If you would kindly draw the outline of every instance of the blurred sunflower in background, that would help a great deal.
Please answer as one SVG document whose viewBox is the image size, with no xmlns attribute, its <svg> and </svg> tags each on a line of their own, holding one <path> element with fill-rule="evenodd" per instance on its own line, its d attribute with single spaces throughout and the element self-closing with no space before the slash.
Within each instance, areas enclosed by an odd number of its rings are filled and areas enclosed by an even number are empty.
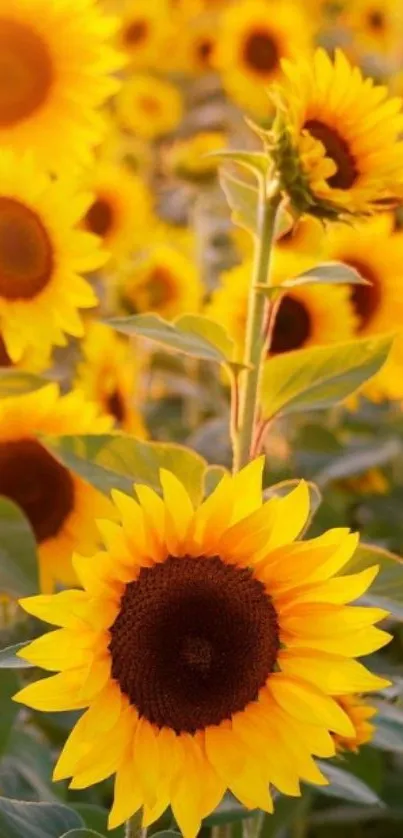
<svg viewBox="0 0 403 838">
<path fill-rule="evenodd" d="M 200 308 L 204 289 L 194 260 L 190 259 L 186 254 L 175 247 L 161 243 L 150 249 L 143 258 L 139 257 L 119 279 L 117 292 L 122 306 L 127 312 L 141 314 L 139 313 L 153 312 L 169 319 L 184 313 L 196 313 Z"/>
<path fill-rule="evenodd" d="M 178 127 L 183 115 L 183 105 L 181 93 L 175 85 L 169 81 L 155 76 L 143 74 L 130 77 L 124 84 L 115 101 L 116 112 L 118 121 L 125 130 L 145 139 L 152 140 L 168 134 Z"/>
<path fill-rule="evenodd" d="M 0 146 L 7 146 L 20 153 L 32 148 L 43 170 L 65 172 L 78 165 L 88 165 L 91 161 L 91 150 L 100 139 L 103 129 L 103 120 L 97 110 L 118 87 L 117 79 L 112 76 L 122 65 L 122 59 L 109 42 L 118 22 L 102 13 L 96 0 L 64 0 L 60 2 L 45 0 L 0 0 L 0 75 L 7 82 L 0 85 Z"/>
<path fill-rule="evenodd" d="M 36 709 L 49 711 L 87 708 L 68 738 L 55 770 L 55 780 L 72 776 L 71 789 L 82 789 L 116 773 L 114 801 L 108 827 L 118 827 L 143 805 L 143 823 L 148 826 L 170 805 L 184 838 L 196 837 L 203 818 L 216 808 L 227 788 L 247 807 L 273 811 L 270 784 L 282 793 L 299 797 L 301 779 L 320 786 L 328 783 L 312 756 L 331 757 L 335 752 L 334 734 L 353 740 L 357 729 L 335 696 L 385 687 L 390 683 L 371 673 L 353 659 L 383 646 L 390 636 L 373 625 L 386 615 L 382 609 L 347 605 L 365 592 L 378 570 L 372 567 L 356 575 L 336 577 L 356 550 L 358 538 L 346 529 L 335 529 L 307 542 L 297 541 L 309 515 L 309 489 L 303 482 L 286 497 L 261 501 L 262 458 L 232 477 L 227 474 L 207 500 L 195 508 L 181 482 L 172 473 L 161 470 L 162 498 L 147 486 L 135 484 L 136 499 L 120 492 L 112 493 L 122 525 L 106 522 L 99 525 L 107 548 L 92 557 L 78 557 L 73 561 L 83 589 L 22 600 L 23 608 L 59 628 L 34 641 L 19 653 L 29 662 L 59 673 L 26 686 L 15 699 Z"/>
<path fill-rule="evenodd" d="M 282 116 L 278 152 L 280 169 L 296 205 L 315 214 L 334 217 L 339 213 L 360 214 L 375 210 L 389 201 L 393 203 L 403 195 L 403 144 L 399 139 L 403 126 L 402 102 L 400 98 L 388 98 L 388 88 L 374 84 L 371 78 L 364 78 L 359 68 L 351 65 L 341 51 L 337 49 L 334 62 L 323 49 L 317 49 L 311 61 L 282 62 L 286 78 L 283 89 L 287 104 L 287 115 Z"/>
<path fill-rule="evenodd" d="M 113 260 L 126 257 L 143 243 L 153 221 L 151 194 L 141 177 L 131 172 L 129 167 L 123 163 L 101 162 L 91 172 L 85 184 L 94 197 L 83 218 L 82 225 L 85 229 L 99 237 Z"/>
<path fill-rule="evenodd" d="M 349 301 L 349 291 L 342 287 L 308 285 L 294 288 L 283 294 L 279 307 L 275 323 L 271 346 L 271 354 L 278 354 L 315 345 L 346 341 L 354 335 L 355 317 Z M 251 263 L 245 263 L 224 273 L 219 288 L 213 293 L 211 302 L 206 306 L 206 314 L 226 328 L 236 344 L 237 360 L 241 361 L 245 337 L 249 288 L 252 267 Z M 305 269 L 312 267 L 314 263 L 309 257 L 289 254 L 277 249 L 273 262 L 273 284 L 279 285 L 286 280 L 295 277 Z"/>
<path fill-rule="evenodd" d="M 117 39 L 118 47 L 127 57 L 130 68 L 143 69 L 153 69 L 157 67 L 172 25 L 169 13 L 169 0 L 127 0 L 122 6 L 122 11 Z"/>
<path fill-rule="evenodd" d="M 403 359 L 403 291 L 402 285 L 403 269 L 403 233 L 394 233 L 394 219 L 392 214 L 385 213 L 354 226 L 337 225 L 329 233 L 326 243 L 328 257 L 354 267 L 367 280 L 368 284 L 351 286 L 349 294 L 356 318 L 355 334 L 362 336 L 394 332 L 402 336 L 397 338 L 388 360 L 376 377 L 365 386 L 365 393 L 374 398 L 403 398 L 402 377 L 399 372 Z"/>
<path fill-rule="evenodd" d="M 267 87 L 282 76 L 281 61 L 286 58 L 299 59 L 308 55 L 311 45 L 311 27 L 300 6 L 292 3 L 273 3 L 268 0 L 243 0 L 229 6 L 220 19 L 220 27 L 216 53 L 216 62 L 221 74 L 223 86 L 228 95 L 238 106 L 268 121 L 272 114 Z"/>
<path fill-rule="evenodd" d="M 351 36 L 354 49 L 365 54 L 375 54 L 387 55 L 391 58 L 398 42 L 397 34 L 401 29 L 403 22 L 403 14 L 400 5 L 393 0 L 354 0 L 354 3 L 347 3 L 342 12 L 340 21 L 347 29 Z"/>
<path fill-rule="evenodd" d="M 95 551 L 99 538 L 93 518 L 109 516 L 114 512 L 108 499 L 59 462 L 38 439 L 39 434 L 58 437 L 70 434 L 83 434 L 104 433 L 110 429 L 110 419 L 100 416 L 95 405 L 86 401 L 77 390 L 60 397 L 58 385 L 50 384 L 33 393 L 0 400 L 0 493 L 20 507 L 28 519 L 37 542 L 41 591 L 48 594 L 58 581 L 66 585 L 76 584 L 76 576 L 72 566 L 72 553 L 78 549 L 86 553 Z"/>
<path fill-rule="evenodd" d="M 140 364 L 135 355 L 134 347 L 124 338 L 118 335 L 110 327 L 95 321 L 89 325 L 81 347 L 83 358 L 77 369 L 76 387 L 83 390 L 87 397 L 98 406 L 100 412 L 112 418 L 117 425 L 126 431 L 144 439 L 147 435 L 139 407 L 140 393 Z"/>
<path fill-rule="evenodd" d="M 0 329 L 8 354 L 13 362 L 18 362 L 30 346 L 41 347 L 45 352 L 53 345 L 66 345 L 66 334 L 78 337 L 84 333 L 79 309 L 93 307 L 97 301 L 94 291 L 81 274 L 101 267 L 106 262 L 106 254 L 101 250 L 98 238 L 77 228 L 90 202 L 89 194 L 75 192 L 75 184 L 68 184 L 64 179 L 53 180 L 34 164 L 30 156 L 18 157 L 11 152 L 0 151 Z"/>
</svg>

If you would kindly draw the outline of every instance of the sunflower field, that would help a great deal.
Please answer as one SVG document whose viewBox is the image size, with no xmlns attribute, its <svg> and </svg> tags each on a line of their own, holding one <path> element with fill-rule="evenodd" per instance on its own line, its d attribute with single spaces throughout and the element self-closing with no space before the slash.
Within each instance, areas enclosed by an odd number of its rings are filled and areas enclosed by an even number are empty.
<svg viewBox="0 0 403 838">
<path fill-rule="evenodd" d="M 401 838 L 403 831 L 403 100 L 403 0 L 0 0 L 0 838 Z"/>
</svg>

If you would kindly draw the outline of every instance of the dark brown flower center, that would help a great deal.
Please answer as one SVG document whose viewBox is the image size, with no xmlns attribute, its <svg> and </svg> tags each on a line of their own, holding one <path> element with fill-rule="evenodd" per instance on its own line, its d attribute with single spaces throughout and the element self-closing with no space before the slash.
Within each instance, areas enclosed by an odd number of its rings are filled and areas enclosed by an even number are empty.
<svg viewBox="0 0 403 838">
<path fill-rule="evenodd" d="M 276 613 L 262 585 L 248 569 L 240 569 L 226 564 L 218 557 L 178 558 L 170 556 L 164 563 L 142 569 L 137 580 L 128 584 L 122 599 L 119 614 L 110 630 L 111 637 L 112 675 L 141 715 L 158 727 L 168 727 L 176 731 L 193 733 L 210 725 L 217 725 L 255 700 L 275 665 L 279 647 L 279 637 Z"/>
<path fill-rule="evenodd" d="M 369 12 L 367 20 L 368 20 L 368 25 L 373 29 L 379 31 L 385 28 L 385 17 L 384 13 L 380 10 L 374 10 Z"/>
<path fill-rule="evenodd" d="M 148 24 L 146 20 L 139 20 L 129 23 L 123 30 L 122 37 L 124 44 L 130 47 L 139 45 L 143 41 L 145 40 L 148 34 L 149 28 Z"/>
<path fill-rule="evenodd" d="M 156 266 L 149 277 L 147 283 L 148 298 L 150 308 L 157 309 L 171 300 L 174 294 L 174 287 L 171 273 L 168 269 L 161 265 L 162 266 Z"/>
<path fill-rule="evenodd" d="M 126 414 L 126 410 L 124 400 L 121 394 L 117 388 L 107 397 L 106 404 L 106 408 L 108 412 L 115 418 L 118 423 L 122 423 L 124 421 Z"/>
<path fill-rule="evenodd" d="M 53 71 L 52 60 L 46 44 L 42 40 L 38 34 L 30 28 L 28 24 L 2 16 L 0 20 L 0 127 L 9 127 L 32 116 L 43 104 L 47 99 L 53 83 Z"/>
<path fill-rule="evenodd" d="M 41 542 L 57 535 L 74 505 L 74 486 L 70 473 L 35 439 L 20 439 L 0 443 L 0 495 L 4 495 L 18 505 L 24 512 L 31 524 L 37 541 Z"/>
<path fill-rule="evenodd" d="M 0 334 L 0 367 L 9 367 L 14 365 L 8 353 L 3 337 Z"/>
<path fill-rule="evenodd" d="M 334 128 L 327 125 L 319 120 L 313 119 L 305 123 L 304 127 L 312 136 L 323 144 L 326 152 L 326 156 L 332 159 L 337 167 L 336 173 L 327 179 L 328 184 L 333 188 L 343 190 L 347 190 L 353 186 L 358 176 L 358 172 L 355 161 L 352 155 L 348 144 L 344 138 Z"/>
<path fill-rule="evenodd" d="M 0 197 L 0 295 L 9 300 L 26 299 L 33 298 L 42 291 L 51 280 L 53 271 L 53 257 L 52 246 L 47 231 L 43 225 L 41 219 L 28 207 L 13 198 Z"/>
<path fill-rule="evenodd" d="M 202 66 L 209 67 L 211 63 L 211 60 L 213 52 L 213 40 L 206 37 L 199 41 L 196 48 L 197 55 Z"/>
<path fill-rule="evenodd" d="M 366 285 L 352 285 L 350 288 L 350 298 L 354 308 L 355 312 L 359 319 L 359 331 L 363 330 L 370 322 L 378 310 L 382 297 L 381 289 L 378 277 L 369 264 L 360 260 L 354 259 L 346 259 L 346 263 L 357 270 L 363 278 L 367 279 L 372 284 Z"/>
<path fill-rule="evenodd" d="M 270 350 L 271 354 L 278 354 L 298 349 L 304 346 L 311 333 L 311 319 L 308 311 L 302 302 L 290 295 L 286 295 L 282 298 L 276 319 Z"/>
<path fill-rule="evenodd" d="M 280 56 L 278 46 L 272 36 L 267 32 L 263 30 L 251 33 L 246 40 L 243 53 L 244 61 L 258 73 L 269 74 L 275 70 L 279 64 Z"/>
<path fill-rule="evenodd" d="M 89 209 L 85 217 L 85 225 L 88 230 L 102 238 L 106 238 L 110 233 L 114 225 L 114 212 L 110 202 L 107 198 L 99 197 L 93 203 Z"/>
</svg>

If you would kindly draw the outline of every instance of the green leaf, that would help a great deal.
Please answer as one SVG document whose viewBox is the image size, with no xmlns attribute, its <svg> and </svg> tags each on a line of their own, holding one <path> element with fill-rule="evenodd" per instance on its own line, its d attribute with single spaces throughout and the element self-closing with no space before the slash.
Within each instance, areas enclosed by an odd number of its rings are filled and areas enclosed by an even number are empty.
<svg viewBox="0 0 403 838">
<path fill-rule="evenodd" d="M 353 802 L 359 804 L 384 806 L 376 792 L 360 779 L 351 773 L 334 764 L 324 761 L 318 760 L 318 764 L 322 773 L 326 776 L 329 781 L 329 786 L 315 786 L 315 790 L 327 796 L 335 797 Z"/>
<path fill-rule="evenodd" d="M 305 814 L 307 790 L 303 796 L 298 798 L 287 797 L 282 795 L 277 797 L 275 801 L 274 810 L 273 814 L 265 814 L 262 827 L 258 838 L 276 838 L 284 833 L 292 823 L 296 822 L 299 818 Z"/>
<path fill-rule="evenodd" d="M 247 152 L 240 150 L 230 150 L 224 149 L 209 153 L 205 156 L 221 158 L 224 162 L 229 162 L 234 163 L 251 172 L 257 176 L 263 175 L 266 176 L 271 165 L 271 161 L 268 155 L 263 152 Z"/>
<path fill-rule="evenodd" d="M 109 831 L 107 826 L 109 813 L 106 808 L 94 804 L 84 803 L 78 803 L 71 806 L 82 818 L 87 828 L 96 832 L 104 833 L 108 835 L 108 838 L 123 838 L 124 834 L 124 826 Z"/>
<path fill-rule="evenodd" d="M 0 591 L 14 598 L 30 595 L 38 592 L 38 569 L 37 552 L 35 539 L 29 524 L 21 510 L 6 498 L 0 498 L 0 530 L 1 534 L 0 549 Z"/>
<path fill-rule="evenodd" d="M 18 713 L 19 708 L 12 700 L 19 687 L 19 682 L 16 673 L 10 671 L 2 673 L 0 681 L 0 754 L 6 749 L 15 719 Z"/>
<path fill-rule="evenodd" d="M 183 446 L 170 443 L 154 443 L 144 442 L 125 434 L 109 435 L 90 435 L 48 438 L 44 442 L 47 448 L 53 452 L 63 464 L 105 493 L 109 493 L 111 488 L 117 488 L 132 494 L 134 482 L 145 483 L 157 491 L 161 490 L 159 475 L 161 468 L 170 470 L 182 481 L 193 501 L 197 503 L 203 495 L 203 479 L 207 463 L 200 455 Z"/>
<path fill-rule="evenodd" d="M 402 442 L 397 439 L 391 439 L 379 441 L 374 440 L 369 443 L 348 445 L 341 449 L 341 453 L 315 475 L 315 479 L 322 488 L 331 481 L 344 479 L 362 474 L 372 468 L 383 466 L 396 458 L 402 451 Z"/>
<path fill-rule="evenodd" d="M 134 335 L 148 339 L 162 346 L 166 349 L 196 358 L 219 363 L 224 363 L 233 361 L 234 343 L 224 329 L 214 321 L 201 315 L 184 315 L 172 322 L 167 321 L 158 315 L 153 313 L 109 319 L 105 323 L 125 335 Z"/>
<path fill-rule="evenodd" d="M 232 212 L 232 219 L 235 224 L 245 229 L 250 233 L 255 234 L 257 229 L 258 190 L 255 186 L 239 179 L 226 171 L 222 170 L 219 175 L 220 184 L 223 190 L 228 203 Z"/>
<path fill-rule="evenodd" d="M 0 398 L 16 396 L 35 391 L 43 387 L 49 382 L 33 374 L 14 369 L 0 369 Z"/>
<path fill-rule="evenodd" d="M 27 730 L 14 729 L 11 734 L 4 757 L 4 762 L 7 767 L 20 776 L 42 802 L 56 802 L 63 793 L 63 786 L 52 784 L 53 762 L 51 752 L 48 745 L 39 740 Z"/>
<path fill-rule="evenodd" d="M 356 573 L 375 565 L 379 565 L 380 569 L 378 574 L 371 586 L 370 592 L 374 597 L 394 600 L 403 605 L 403 559 L 391 552 L 377 546 L 361 543 L 358 547 L 353 556 L 344 567 L 343 572 L 346 574 Z"/>
<path fill-rule="evenodd" d="M 90 829 L 85 828 L 76 829 L 72 830 L 63 834 L 60 838 L 105 838 L 105 835 L 101 835 L 101 833 L 95 831 Z"/>
<path fill-rule="evenodd" d="M 82 827 L 83 823 L 78 814 L 66 806 L 59 804 L 26 802 L 0 797 L 0 838 L 58 838 L 70 830 Z"/>
<path fill-rule="evenodd" d="M 303 349 L 279 355 L 269 359 L 265 364 L 262 391 L 263 415 L 266 420 L 280 414 L 285 415 L 305 411 L 324 409 L 332 406 L 345 399 L 357 390 L 361 385 L 378 372 L 386 360 L 393 341 L 393 335 L 383 335 L 378 337 L 352 341 L 347 343 Z"/>
<path fill-rule="evenodd" d="M 252 817 L 256 814 L 258 810 L 251 810 L 247 809 L 228 792 L 225 795 L 223 799 L 215 811 L 203 820 L 203 826 L 214 826 L 246 819 Z"/>
<path fill-rule="evenodd" d="M 282 283 L 280 287 L 286 289 L 314 284 L 343 284 L 353 284 L 366 285 L 370 284 L 365 278 L 360 275 L 358 271 L 351 267 L 340 262 L 330 262 L 317 265 L 294 278 L 289 279 Z"/>
<path fill-rule="evenodd" d="M 18 657 L 16 653 L 29 644 L 32 641 L 28 640 L 5 648 L 0 650 L 0 669 L 21 669 L 32 668 L 33 664 L 23 660 L 22 658 Z"/>
<path fill-rule="evenodd" d="M 370 703 L 377 707 L 377 714 L 374 720 L 375 726 L 375 732 L 370 745 L 379 749 L 394 753 L 403 754 L 403 709 L 399 706 L 394 705 L 381 700 L 373 701 Z"/>
</svg>

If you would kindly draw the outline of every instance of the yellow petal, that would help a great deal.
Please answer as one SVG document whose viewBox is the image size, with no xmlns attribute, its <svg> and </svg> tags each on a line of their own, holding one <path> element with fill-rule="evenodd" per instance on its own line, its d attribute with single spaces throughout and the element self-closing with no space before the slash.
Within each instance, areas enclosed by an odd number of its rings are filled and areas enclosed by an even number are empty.
<svg viewBox="0 0 403 838">
<path fill-rule="evenodd" d="M 109 815 L 108 824 L 108 830 L 114 829 L 122 824 L 141 808 L 143 801 L 142 793 L 138 779 L 136 767 L 133 758 L 131 756 L 125 760 L 117 771 L 115 780 L 113 804 Z"/>
<path fill-rule="evenodd" d="M 224 782 L 228 783 L 228 778 L 236 775 L 241 772 L 244 762 L 244 753 L 240 741 L 234 732 L 230 722 L 222 722 L 221 725 L 208 727 L 205 731 L 205 745 L 207 757 L 216 772 Z"/>
<path fill-rule="evenodd" d="M 337 577 L 325 582 L 316 584 L 309 584 L 298 589 L 291 590 L 288 595 L 280 595 L 280 600 L 285 603 L 292 600 L 293 604 L 307 602 L 323 602 L 339 605 L 345 604 L 356 600 L 362 596 L 369 588 L 376 576 L 379 570 L 379 566 L 373 566 L 353 575 Z"/>
<path fill-rule="evenodd" d="M 92 741 L 87 732 L 87 711 L 81 717 L 75 725 L 69 735 L 60 754 L 59 758 L 54 769 L 53 778 L 55 782 L 71 777 L 75 772 L 77 763 L 91 750 L 92 745 Z"/>
<path fill-rule="evenodd" d="M 173 473 L 161 468 L 160 475 L 160 479 L 166 511 L 167 541 L 167 546 L 170 552 L 174 555 L 180 555 L 194 515 L 194 507 L 186 490 L 183 485 Z"/>
<path fill-rule="evenodd" d="M 59 673 L 26 686 L 14 696 L 14 701 L 25 704 L 33 709 L 49 711 L 62 711 L 85 708 L 91 700 L 89 695 L 81 694 L 81 689 L 83 674 L 83 669 Z"/>
<path fill-rule="evenodd" d="M 149 537 L 152 541 L 153 547 L 153 557 L 155 561 L 161 561 L 166 556 L 165 537 L 165 507 L 164 503 L 157 493 L 148 486 L 136 484 L 135 489 L 138 498 L 149 530 Z"/>
<path fill-rule="evenodd" d="M 232 480 L 234 501 L 233 511 L 231 521 L 231 525 L 248 516 L 262 505 L 262 477 L 265 461 L 265 457 L 261 456 L 250 463 L 233 476 Z"/>
<path fill-rule="evenodd" d="M 370 672 L 358 661 L 344 657 L 307 649 L 295 650 L 286 649 L 279 652 L 278 663 L 280 668 L 286 675 L 291 677 L 302 678 L 312 683 L 328 695 L 348 695 L 354 693 L 368 692 L 382 689 L 390 685 L 389 681 Z"/>
<path fill-rule="evenodd" d="M 77 763 L 73 778 L 70 784 L 71 789 L 82 789 L 99 782 L 112 775 L 122 763 L 127 746 L 133 734 L 137 714 L 132 714 L 132 708 L 128 706 L 120 715 L 117 721 L 106 737 L 98 737 L 93 743 L 91 748 Z"/>
<path fill-rule="evenodd" d="M 270 550 L 273 550 L 296 539 L 300 535 L 306 524 L 310 513 L 310 499 L 309 488 L 306 482 L 302 480 L 294 490 L 284 497 L 278 499 L 276 514 L 276 518 L 270 538 Z"/>
<path fill-rule="evenodd" d="M 378 650 L 390 642 L 393 636 L 382 630 L 372 626 L 361 629 L 332 636 L 331 634 L 326 636 L 312 637 L 301 636 L 297 634 L 282 632 L 282 640 L 288 648 L 300 648 L 309 646 L 310 648 L 343 655 L 347 657 L 358 657 L 366 655 Z"/>
<path fill-rule="evenodd" d="M 249 760 L 244 766 L 240 774 L 230 779 L 229 784 L 229 789 L 242 804 L 251 809 L 257 808 L 270 813 L 273 813 L 273 802 L 270 794 L 268 782 L 266 782 L 260 774 L 257 767 Z"/>
<path fill-rule="evenodd" d="M 295 605 L 291 603 L 288 607 L 282 609 L 280 619 L 281 630 L 294 633 L 307 639 L 306 645 L 308 646 L 310 638 L 333 636 L 349 633 L 353 630 L 358 630 L 368 627 L 388 616 L 388 612 L 382 609 L 357 606 L 341 606 L 324 603 L 306 603 Z"/>
<path fill-rule="evenodd" d="M 133 552 L 135 557 L 139 554 L 142 556 L 149 556 L 152 548 L 146 531 L 143 511 L 140 506 L 134 498 L 118 490 L 113 489 L 111 493 L 114 502 L 118 508 L 125 536 Z"/>
<path fill-rule="evenodd" d="M 173 813 L 184 838 L 195 838 L 200 829 L 203 814 L 202 795 L 204 768 L 204 761 L 201 751 L 193 737 L 189 735 L 180 735 L 182 751 L 182 765 L 171 785 L 171 804 Z"/>
<path fill-rule="evenodd" d="M 38 638 L 32 642 L 17 654 L 35 665 L 49 670 L 58 671 L 73 669 L 83 666 L 93 658 L 94 654 L 92 647 L 94 640 L 87 632 L 80 633 L 62 629 L 57 629 Z"/>
<path fill-rule="evenodd" d="M 149 806 L 154 806 L 157 800 L 159 780 L 161 769 L 159 757 L 158 740 L 158 731 L 144 718 L 140 718 L 136 728 L 133 746 L 133 754 L 137 765 L 141 766 L 141 770 L 139 773 L 139 781 L 142 791 L 143 797 Z"/>
<path fill-rule="evenodd" d="M 222 534 L 230 524 L 233 511 L 234 498 L 233 493 L 233 484 L 232 479 L 229 474 L 225 474 L 219 484 L 211 494 L 201 505 L 196 511 L 194 520 L 193 535 L 195 542 L 199 544 L 205 555 L 213 554 L 217 552 L 217 545 Z"/>
<path fill-rule="evenodd" d="M 354 728 L 350 720 L 340 707 L 331 697 L 327 696 L 315 687 L 301 680 L 289 678 L 281 673 L 274 673 L 269 679 L 269 689 L 275 700 L 283 710 L 296 719 L 324 726 L 330 730 L 345 736 L 354 736 Z"/>
<path fill-rule="evenodd" d="M 85 605 L 88 600 L 88 596 L 85 591 L 77 590 L 69 590 L 51 595 L 38 595 L 20 599 L 19 603 L 26 612 L 46 622 L 63 627 L 71 627 L 75 625 L 77 621 L 77 614 L 81 615 L 81 607 Z"/>
</svg>

